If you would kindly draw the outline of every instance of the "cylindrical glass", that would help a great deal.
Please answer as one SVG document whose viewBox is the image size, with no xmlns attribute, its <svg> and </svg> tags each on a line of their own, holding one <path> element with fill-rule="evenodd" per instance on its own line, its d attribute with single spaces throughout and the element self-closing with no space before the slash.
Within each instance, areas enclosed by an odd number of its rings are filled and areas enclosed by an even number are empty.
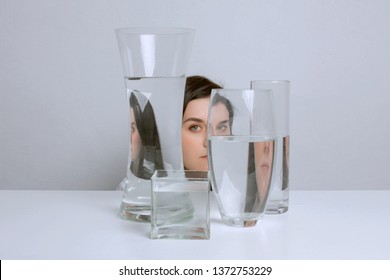
<svg viewBox="0 0 390 280">
<path fill-rule="evenodd" d="M 191 50 L 195 30 L 184 28 L 139 27 L 141 28 L 127 28 L 117 29 L 116 33 L 124 72 L 129 108 L 129 123 L 130 139 L 128 165 L 126 178 L 121 183 L 124 193 L 120 209 L 121 215 L 127 219 L 143 221 L 150 221 L 151 209 L 151 184 L 150 179 L 155 170 L 162 170 L 183 169 L 181 142 L 181 124 L 185 82 L 185 73 Z"/>
<path fill-rule="evenodd" d="M 223 221 L 229 225 L 239 227 L 254 226 L 258 220 L 262 218 L 264 213 L 272 177 L 272 172 L 274 160 L 275 133 L 270 91 L 248 90 L 213 89 L 211 96 L 208 119 L 208 158 L 212 187 Z"/>
<path fill-rule="evenodd" d="M 289 109 L 290 87 L 290 81 L 284 80 L 258 80 L 254 81 L 251 81 L 251 89 L 268 90 L 272 90 L 273 108 L 275 116 L 275 128 L 277 136 L 275 150 L 275 160 L 273 174 L 273 178 L 268 203 L 266 209 L 266 214 L 279 214 L 288 211 L 289 203 L 289 149 L 290 134 L 289 129 Z"/>
</svg>

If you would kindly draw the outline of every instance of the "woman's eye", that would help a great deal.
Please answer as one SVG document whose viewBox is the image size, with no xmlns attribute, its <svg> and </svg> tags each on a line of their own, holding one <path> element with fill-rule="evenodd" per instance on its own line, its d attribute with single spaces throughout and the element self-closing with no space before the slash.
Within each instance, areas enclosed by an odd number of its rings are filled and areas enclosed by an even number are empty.
<svg viewBox="0 0 390 280">
<path fill-rule="evenodd" d="M 190 130 L 194 132 L 200 131 L 201 127 L 198 125 L 192 125 L 191 127 L 190 125 Z"/>
<path fill-rule="evenodd" d="M 131 133 L 135 133 L 136 131 L 136 127 L 133 123 L 131 126 Z"/>
<path fill-rule="evenodd" d="M 231 134 L 230 127 L 229 125 L 225 124 L 221 124 L 216 127 L 216 132 L 215 130 L 216 135 L 229 135 Z"/>
<path fill-rule="evenodd" d="M 228 128 L 227 125 L 221 125 L 217 127 L 217 130 L 220 131 L 224 131 Z"/>
</svg>

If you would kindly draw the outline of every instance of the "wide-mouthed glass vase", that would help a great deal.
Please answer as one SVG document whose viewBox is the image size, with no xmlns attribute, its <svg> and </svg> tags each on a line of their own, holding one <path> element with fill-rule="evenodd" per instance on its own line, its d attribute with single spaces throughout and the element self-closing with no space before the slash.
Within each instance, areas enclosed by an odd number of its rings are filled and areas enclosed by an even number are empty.
<svg viewBox="0 0 390 280">
<path fill-rule="evenodd" d="M 254 226 L 264 215 L 273 174 L 275 138 L 276 139 L 271 90 L 224 89 L 212 89 L 208 118 L 208 158 L 212 187 L 222 219 L 225 224 L 237 227 L 247 227 Z"/>
<path fill-rule="evenodd" d="M 186 28 L 149 27 L 117 28 L 116 34 L 122 62 L 129 109 L 129 152 L 126 178 L 122 181 L 121 186 L 124 192 L 120 208 L 121 216 L 127 219 L 141 221 L 150 221 L 151 213 L 151 178 L 155 170 L 178 170 L 183 169 L 181 138 L 181 125 L 185 83 L 185 74 L 191 51 L 195 30 Z"/>
</svg>

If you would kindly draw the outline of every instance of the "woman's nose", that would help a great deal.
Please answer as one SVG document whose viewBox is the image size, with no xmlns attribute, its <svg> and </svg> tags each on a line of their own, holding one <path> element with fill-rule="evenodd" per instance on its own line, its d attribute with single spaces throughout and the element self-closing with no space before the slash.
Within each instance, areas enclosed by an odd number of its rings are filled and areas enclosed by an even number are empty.
<svg viewBox="0 0 390 280">
<path fill-rule="evenodd" d="M 207 147 L 207 133 L 206 129 L 203 133 L 202 138 L 203 136 L 203 146 L 206 147 Z"/>
<path fill-rule="evenodd" d="M 265 143 L 264 148 L 264 152 L 265 154 L 269 154 L 269 150 L 270 146 L 269 148 L 269 143 Z"/>
</svg>

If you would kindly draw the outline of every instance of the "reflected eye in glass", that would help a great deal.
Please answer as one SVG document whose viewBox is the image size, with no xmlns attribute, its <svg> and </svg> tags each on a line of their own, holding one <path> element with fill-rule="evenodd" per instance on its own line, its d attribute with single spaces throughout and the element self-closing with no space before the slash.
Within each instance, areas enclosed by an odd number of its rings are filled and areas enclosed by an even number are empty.
<svg viewBox="0 0 390 280">
<path fill-rule="evenodd" d="M 230 127 L 227 121 L 225 122 L 223 122 L 217 125 L 216 130 L 216 134 L 219 135 L 230 135 Z"/>
<path fill-rule="evenodd" d="M 136 127 L 133 123 L 131 126 L 131 132 L 132 134 L 136 132 Z"/>
<path fill-rule="evenodd" d="M 218 125 L 217 127 L 217 131 L 222 132 L 226 131 L 228 129 L 227 125 L 223 125 L 225 124 L 221 125 Z"/>
</svg>

